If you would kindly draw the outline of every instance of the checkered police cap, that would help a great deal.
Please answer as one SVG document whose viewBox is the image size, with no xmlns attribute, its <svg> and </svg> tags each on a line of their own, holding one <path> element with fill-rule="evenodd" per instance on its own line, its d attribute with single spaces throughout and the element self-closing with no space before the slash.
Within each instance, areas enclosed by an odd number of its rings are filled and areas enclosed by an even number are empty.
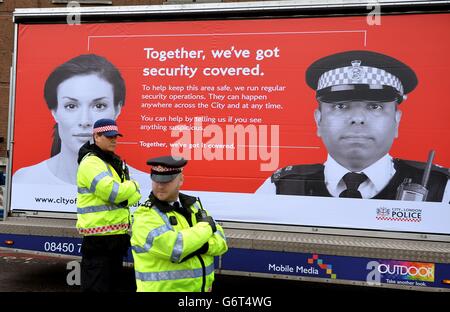
<svg viewBox="0 0 450 312">
<path fill-rule="evenodd" d="M 396 59 L 386 55 L 370 51 L 349 51 L 331 55 L 320 59 L 314 62 L 306 71 L 306 80 L 308 85 L 316 91 L 316 98 L 321 101 L 326 102 L 335 102 L 357 100 L 386 101 L 391 101 L 395 100 L 399 103 L 406 99 L 406 95 L 414 89 L 418 83 L 417 78 L 414 72 L 410 67 Z"/>
<path fill-rule="evenodd" d="M 117 136 L 121 136 L 123 135 L 118 132 L 118 127 L 115 121 L 111 119 L 98 119 L 94 124 L 93 129 L 93 133 L 99 133 L 105 136 L 110 137 Z"/>
<path fill-rule="evenodd" d="M 176 178 L 177 175 L 183 171 L 183 167 L 187 164 L 187 160 L 181 157 L 165 156 L 161 156 L 163 157 L 158 157 L 147 160 L 147 165 L 152 165 L 151 172 L 151 179 L 156 182 L 169 182 Z"/>
</svg>

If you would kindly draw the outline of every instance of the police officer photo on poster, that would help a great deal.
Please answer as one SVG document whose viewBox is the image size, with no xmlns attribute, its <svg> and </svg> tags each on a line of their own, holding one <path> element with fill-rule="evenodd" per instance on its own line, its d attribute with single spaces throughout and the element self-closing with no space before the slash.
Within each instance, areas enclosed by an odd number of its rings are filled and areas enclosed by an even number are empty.
<svg viewBox="0 0 450 312">
<path fill-rule="evenodd" d="M 450 203 L 449 169 L 433 164 L 434 150 L 430 151 L 427 162 L 400 159 L 390 154 L 391 145 L 398 136 L 402 115 L 401 107 L 408 104 L 407 98 L 416 88 L 420 87 L 420 81 L 411 67 L 397 59 L 388 55 L 372 51 L 353 50 L 336 53 L 319 59 L 307 68 L 305 78 L 307 85 L 315 91 L 318 108 L 314 110 L 314 118 L 317 128 L 317 134 L 323 142 L 328 153 L 326 161 L 322 164 L 294 164 L 279 169 L 271 175 L 257 191 L 256 194 L 268 194 L 377 199 L 441 202 Z M 426 155 L 411 155 L 415 157 Z"/>
</svg>

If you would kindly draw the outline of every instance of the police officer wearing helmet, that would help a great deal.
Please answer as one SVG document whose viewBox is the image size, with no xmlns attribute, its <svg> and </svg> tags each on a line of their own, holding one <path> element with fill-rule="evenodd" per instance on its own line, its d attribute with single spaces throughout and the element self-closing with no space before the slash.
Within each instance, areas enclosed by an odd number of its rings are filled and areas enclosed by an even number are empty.
<svg viewBox="0 0 450 312">
<path fill-rule="evenodd" d="M 141 197 L 138 183 L 129 178 L 127 165 L 115 153 L 118 136 L 122 136 L 118 131 L 117 123 L 111 119 L 100 119 L 95 122 L 93 128 L 93 135 L 94 143 L 86 142 L 79 150 L 77 177 L 78 192 L 77 197 L 77 222 L 76 227 L 83 238 L 81 250 L 82 255 L 81 268 L 81 291 L 107 292 L 114 291 L 129 290 L 127 286 L 121 284 L 123 272 L 123 259 L 127 254 L 130 244 L 130 237 L 128 233 L 130 221 L 130 216 L 128 207 L 138 202 Z"/>
<path fill-rule="evenodd" d="M 132 235 L 131 242 L 135 268 L 136 283 L 138 292 L 200 292 L 211 291 L 214 278 L 214 257 L 224 254 L 228 249 L 223 229 L 214 220 L 202 206 L 200 199 L 179 192 L 184 180 L 183 169 L 187 165 L 187 160 L 170 156 L 164 156 L 148 160 L 147 164 L 151 166 L 152 191 L 147 201 L 133 213 Z"/>
<path fill-rule="evenodd" d="M 274 193 L 278 194 L 335 197 L 422 200 L 449 203 L 450 196 L 449 172 L 447 168 L 432 166 L 427 185 L 427 193 L 417 199 L 399 196 L 399 192 L 404 186 L 421 185 L 426 167 L 425 163 L 394 158 L 388 153 L 397 135 L 402 114 L 398 107 L 415 88 L 418 82 L 416 75 L 412 69 L 401 61 L 380 53 L 369 51 L 347 51 L 327 56 L 316 61 L 306 70 L 306 82 L 316 93 L 316 98 L 319 104 L 314 113 L 317 131 L 328 151 L 328 156 L 325 164 L 295 165 L 279 169 L 258 189 L 256 193 Z"/>
</svg>

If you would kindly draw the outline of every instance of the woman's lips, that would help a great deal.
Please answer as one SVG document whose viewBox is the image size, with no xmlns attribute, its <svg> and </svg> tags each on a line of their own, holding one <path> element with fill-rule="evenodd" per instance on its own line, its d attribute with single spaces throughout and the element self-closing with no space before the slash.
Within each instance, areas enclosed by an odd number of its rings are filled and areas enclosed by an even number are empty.
<svg viewBox="0 0 450 312">
<path fill-rule="evenodd" d="M 72 135 L 75 137 L 84 137 L 82 138 L 87 137 L 92 137 L 92 133 L 77 133 Z"/>
</svg>

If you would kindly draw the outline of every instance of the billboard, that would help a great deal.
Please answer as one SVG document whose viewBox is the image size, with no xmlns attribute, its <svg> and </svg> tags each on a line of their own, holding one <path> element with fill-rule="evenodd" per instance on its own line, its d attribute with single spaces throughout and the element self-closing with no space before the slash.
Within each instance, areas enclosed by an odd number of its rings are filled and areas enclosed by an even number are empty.
<svg viewBox="0 0 450 312">
<path fill-rule="evenodd" d="M 182 191 L 198 196 L 216 218 L 225 221 L 449 234 L 450 192 L 447 169 L 450 165 L 448 105 L 444 99 L 450 84 L 448 73 L 450 69 L 448 33 L 450 14 L 383 15 L 380 25 L 369 26 L 364 16 L 342 17 L 146 22 L 69 25 L 63 24 L 19 24 L 14 113 L 14 141 L 11 209 L 76 213 L 76 173 L 78 148 L 90 138 L 93 123 L 100 118 L 115 118 L 124 137 L 119 140 L 118 154 L 128 163 L 132 176 L 140 182 L 143 199 L 152 191 L 146 159 L 169 154 L 189 159 Z M 339 197 L 349 187 L 343 178 L 346 170 L 366 174 L 355 190 L 363 198 Z M 376 97 L 331 99 L 328 95 L 336 91 L 345 91 L 338 94 L 372 94 Z M 432 167 L 426 185 L 420 185 L 427 170 L 426 162 L 430 151 L 434 152 L 433 163 L 443 167 Z M 345 123 L 359 127 L 354 131 L 333 139 Z M 395 100 L 378 98 L 389 92 L 399 97 Z M 357 110 L 357 117 L 349 117 L 350 108 Z M 348 58 L 343 66 L 337 60 L 343 56 Z"/>
<path fill-rule="evenodd" d="M 371 286 L 386 284 L 393 286 L 399 286 L 429 288 L 450 288 L 444 281 L 450 268 L 446 263 L 415 262 L 402 260 L 341 256 L 312 253 L 314 254 L 290 252 L 276 252 L 264 250 L 250 250 L 235 248 L 231 248 L 223 258 L 222 265 L 223 270 L 242 271 L 275 275 L 303 276 L 309 278 L 318 278 L 339 281 L 357 281 L 366 283 Z"/>
</svg>

